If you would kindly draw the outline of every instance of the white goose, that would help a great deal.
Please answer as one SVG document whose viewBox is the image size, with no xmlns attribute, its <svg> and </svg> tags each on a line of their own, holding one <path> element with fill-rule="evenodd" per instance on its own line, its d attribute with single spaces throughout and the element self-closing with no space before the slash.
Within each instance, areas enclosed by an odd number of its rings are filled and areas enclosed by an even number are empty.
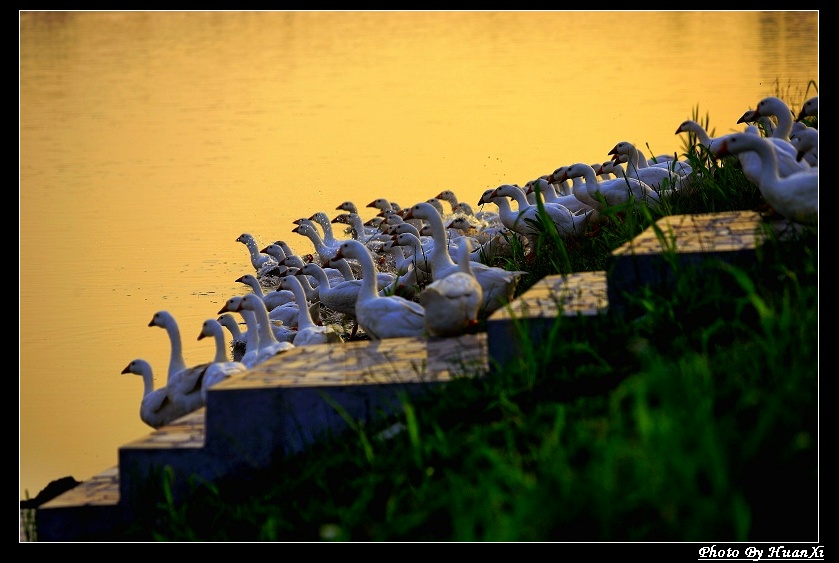
<svg viewBox="0 0 839 563">
<path fill-rule="evenodd" d="M 178 325 L 173 316 L 167 311 L 158 311 L 154 315 L 148 326 L 156 326 L 165 329 L 169 337 L 171 349 L 166 388 L 170 399 L 178 408 L 186 412 L 191 412 L 205 405 L 201 395 L 202 380 L 209 362 L 187 367 L 184 360 L 181 337 Z"/>
<path fill-rule="evenodd" d="M 524 271 L 511 271 L 477 262 L 470 261 L 470 265 L 483 291 L 481 313 L 487 316 L 512 301 L 520 276 L 528 273 Z M 446 244 L 446 232 L 443 220 L 432 206 L 424 202 L 420 202 L 409 208 L 406 213 L 406 218 L 416 218 L 427 222 L 431 229 L 435 244 L 429 259 L 432 271 L 432 279 L 436 281 L 458 270 L 458 265 L 453 261 Z M 522 193 L 520 188 L 512 187 Z"/>
<path fill-rule="evenodd" d="M 560 182 L 556 180 L 564 171 L 564 167 L 560 167 L 552 173 L 547 175 L 546 179 L 553 187 L 556 194 L 560 196 L 572 195 L 573 188 L 570 181 Z"/>
<path fill-rule="evenodd" d="M 347 281 L 361 278 L 360 277 L 361 273 L 360 265 L 356 263 L 351 264 L 351 263 L 344 259 L 335 260 L 331 258 L 331 259 L 322 263 L 321 267 L 325 269 L 333 269 L 339 272 L 343 279 L 332 279 L 330 276 L 330 283 L 340 283 L 340 281 Z"/>
<path fill-rule="evenodd" d="M 790 138 L 793 128 L 793 114 L 788 105 L 778 97 L 770 96 L 760 100 L 753 114 L 759 118 L 774 116 L 777 120 L 777 125 L 771 135 L 767 138 L 775 144 L 779 175 L 783 177 L 807 169 L 810 165 L 809 161 L 797 161 L 797 150 L 793 145 Z"/>
<path fill-rule="evenodd" d="M 531 230 L 520 227 L 522 232 L 517 231 L 512 227 L 517 227 L 519 216 L 518 212 L 512 209 L 510 198 L 500 195 L 496 193 L 496 188 L 490 188 L 485 190 L 478 202 L 477 205 L 481 206 L 491 203 L 496 205 L 498 209 L 498 220 L 505 232 L 513 233 L 524 241 L 525 249 L 534 248 L 531 237 L 536 236 Z"/>
<path fill-rule="evenodd" d="M 265 293 L 259 280 L 253 275 L 249 274 L 245 274 L 234 281 L 248 285 L 265 303 L 269 311 L 277 307 L 294 300 L 294 295 L 289 291 L 273 291 Z"/>
<path fill-rule="evenodd" d="M 362 275 L 361 266 L 356 263 L 351 263 L 344 259 L 334 259 L 334 257 L 325 261 L 321 267 L 326 272 L 331 285 L 339 284 L 344 281 L 355 280 L 359 280 Z M 397 277 L 395 273 L 379 271 L 377 265 L 377 281 L 380 291 L 394 283 Z M 319 277 L 313 277 L 318 285 L 319 283 Z"/>
<path fill-rule="evenodd" d="M 351 201 L 347 200 L 339 204 L 335 209 L 345 211 L 350 213 L 354 213 L 358 214 L 358 210 L 356 205 Z"/>
<path fill-rule="evenodd" d="M 604 173 L 612 174 L 613 178 L 626 178 L 626 172 L 621 163 L 615 160 L 609 160 L 597 165 L 591 165 L 598 177 L 602 177 Z"/>
<path fill-rule="evenodd" d="M 818 117 L 818 96 L 814 96 L 805 101 L 796 119 L 799 123 L 807 117 Z"/>
<path fill-rule="evenodd" d="M 358 241 L 348 240 L 341 244 L 335 258 L 356 259 L 362 266 L 362 284 L 356 303 L 356 318 L 361 329 L 373 340 L 397 337 L 414 337 L 423 336 L 425 311 L 421 305 L 396 295 L 383 297 L 378 294 L 378 284 L 376 278 L 376 267 L 372 255 L 365 245 Z"/>
<path fill-rule="evenodd" d="M 553 184 L 557 194 L 560 195 L 572 195 L 578 190 L 583 188 L 583 180 L 579 177 L 563 180 L 561 180 L 569 165 L 559 166 L 553 173 L 546 176 L 549 183 Z"/>
<path fill-rule="evenodd" d="M 314 222 L 307 219 L 294 221 L 298 224 L 292 231 L 293 232 L 305 236 L 311 241 L 319 258 L 320 262 L 326 261 L 333 256 L 337 248 L 327 245 L 316 228 Z"/>
<path fill-rule="evenodd" d="M 574 196 L 573 193 L 566 195 L 559 195 L 556 191 L 554 184 L 550 183 L 547 179 L 540 178 L 529 184 L 527 193 L 540 193 L 544 203 L 557 204 L 565 207 L 575 214 L 590 211 L 592 207 L 584 203 Z M 607 174 L 605 170 L 604 172 L 598 172 L 598 174 Z"/>
<path fill-rule="evenodd" d="M 738 124 L 743 123 L 754 124 L 758 130 L 758 133 L 768 137 L 773 136 L 776 128 L 776 124 L 770 117 L 765 115 L 763 116 L 758 115 L 756 110 L 747 110 L 737 121 Z"/>
<path fill-rule="evenodd" d="M 229 299 L 218 313 L 220 314 L 226 312 L 240 312 L 244 310 L 253 311 L 257 320 L 259 341 L 256 361 L 257 365 L 275 356 L 294 348 L 292 343 L 279 341 L 274 334 L 265 304 L 259 297 L 252 293 L 240 297 L 237 305 Z M 235 309 L 229 308 L 235 306 Z"/>
<path fill-rule="evenodd" d="M 208 337 L 214 338 L 215 344 L 215 354 L 211 364 L 207 368 L 202 383 L 201 392 L 203 401 L 206 405 L 207 393 L 207 389 L 228 378 L 245 371 L 249 368 L 243 363 L 238 361 L 232 361 L 228 358 L 227 353 L 224 335 L 224 329 L 217 319 L 206 319 L 203 324 L 201 331 L 198 336 L 198 340 Z"/>
<path fill-rule="evenodd" d="M 370 233 L 368 243 L 375 242 L 378 236 L 381 235 L 382 227 L 385 223 L 384 217 L 379 215 L 372 217 L 363 223 L 366 232 Z"/>
<path fill-rule="evenodd" d="M 411 249 L 406 258 L 410 263 L 415 272 L 416 278 L 420 285 L 426 285 L 432 281 L 432 265 L 430 259 L 433 244 L 427 250 L 420 239 L 412 233 L 408 232 L 402 232 L 397 234 L 392 235 L 392 240 L 384 245 L 395 245 L 401 247 Z"/>
<path fill-rule="evenodd" d="M 247 335 L 242 332 L 236 319 L 231 313 L 224 313 L 218 317 L 217 321 L 231 333 L 231 347 L 233 359 L 240 362 L 246 348 Z"/>
<path fill-rule="evenodd" d="M 398 211 L 400 210 L 399 206 L 394 204 L 385 198 L 377 198 L 372 201 L 365 206 L 378 209 L 381 211 L 389 210 Z"/>
<path fill-rule="evenodd" d="M 470 204 L 464 201 L 459 201 L 453 209 L 454 213 L 462 214 L 469 217 L 473 217 L 487 227 L 497 227 L 500 223 L 499 215 L 495 212 L 489 211 L 483 211 L 475 212 Z"/>
<path fill-rule="evenodd" d="M 294 347 L 300 347 L 320 344 L 339 343 L 344 341 L 332 326 L 317 325 L 308 311 L 308 302 L 299 278 L 295 275 L 282 278 L 280 287 L 293 292 L 298 304 L 299 313 L 298 318 L 297 333 L 293 341 Z M 312 263 L 306 266 L 317 266 Z M 318 291 L 325 289 L 319 286 Z"/>
<path fill-rule="evenodd" d="M 456 232 L 461 234 L 457 236 L 466 236 L 472 239 L 477 245 L 487 241 L 495 233 L 483 230 L 482 225 L 473 218 L 471 219 L 464 215 L 457 215 L 448 220 L 446 226 L 447 232 Z"/>
<path fill-rule="evenodd" d="M 268 311 L 269 319 L 272 323 L 271 327 L 276 328 L 280 328 L 286 337 L 280 337 L 277 330 L 274 330 L 274 334 L 277 339 L 283 341 L 292 341 L 294 334 L 288 334 L 288 331 L 296 329 L 299 317 L 299 307 L 296 300 L 295 300 Z M 321 322 L 320 311 L 320 303 L 314 296 L 309 307 L 308 306 L 309 315 L 318 322 Z M 313 296 L 317 295 L 317 288 L 313 288 L 308 282 L 308 277 L 303 277 L 301 282 L 304 286 L 305 290 Z M 275 323 L 279 323 L 279 327 Z"/>
<path fill-rule="evenodd" d="M 456 212 L 455 208 L 457 207 L 460 202 L 457 197 L 453 190 L 443 190 L 434 197 L 447 202 L 450 204 L 452 214 Z"/>
<path fill-rule="evenodd" d="M 367 229 L 364 224 L 364 222 L 357 213 L 349 212 L 345 213 L 339 214 L 330 221 L 333 223 L 341 223 L 349 226 L 348 228 L 350 237 L 363 242 L 373 235 L 378 233 L 378 229 Z"/>
<path fill-rule="evenodd" d="M 425 310 L 425 328 L 430 337 L 445 337 L 458 336 L 467 332 L 469 328 L 478 323 L 478 315 L 483 302 L 483 290 L 472 270 L 472 261 L 468 258 L 473 246 L 469 240 L 464 238 L 458 249 L 458 270 L 426 286 L 419 295 L 419 299 Z"/>
<path fill-rule="evenodd" d="M 442 218 L 446 216 L 445 210 L 442 204 L 441 200 L 435 197 L 436 198 L 429 198 L 426 202 L 436 209 Z"/>
<path fill-rule="evenodd" d="M 634 197 L 635 201 L 646 205 L 652 208 L 657 207 L 660 203 L 659 194 L 648 185 L 632 177 L 617 178 L 601 182 L 597 181 L 596 173 L 590 165 L 583 163 L 577 163 L 568 167 L 564 174 L 565 178 L 584 177 L 584 189 L 574 191 L 575 195 L 586 203 L 591 204 L 601 213 L 607 207 L 625 204 L 630 200 L 630 196 Z M 597 193 L 603 197 L 605 204 L 596 198 Z"/>
<path fill-rule="evenodd" d="M 430 275 L 426 273 L 418 275 L 418 271 L 414 266 L 412 256 L 406 256 L 404 252 L 405 248 L 397 244 L 395 240 L 390 240 L 382 245 L 378 252 L 390 258 L 394 264 L 394 270 L 399 277 L 395 284 L 388 287 L 385 294 L 397 294 L 413 301 L 418 291 L 422 289 L 430 280 Z"/>
<path fill-rule="evenodd" d="M 329 217 L 326 213 L 319 211 L 311 215 L 308 219 L 318 224 L 321 228 L 323 232 L 322 237 L 325 244 L 330 247 L 336 247 L 342 241 L 335 237 L 332 227 L 332 223 Z"/>
<path fill-rule="evenodd" d="M 676 130 L 675 134 L 687 133 L 694 136 L 695 143 L 703 146 L 707 149 L 710 149 L 713 139 L 707 130 L 698 122 L 694 120 L 684 120 Z"/>
<path fill-rule="evenodd" d="M 301 256 L 294 252 L 294 251 L 286 241 L 282 240 L 277 240 L 272 243 L 273 245 L 277 245 L 283 250 L 284 259 L 280 263 L 290 267 L 299 268 L 305 263 L 312 261 L 314 257 L 310 254 Z M 274 248 L 270 248 L 271 252 L 275 252 Z"/>
<path fill-rule="evenodd" d="M 407 222 L 403 221 L 402 223 L 393 224 L 388 226 L 386 233 L 391 236 L 407 232 L 413 234 L 425 244 L 429 242 L 433 242 L 428 236 L 424 237 L 428 240 L 423 240 L 423 236 L 420 229 L 412 222 Z"/>
<path fill-rule="evenodd" d="M 711 152 L 717 157 L 751 151 L 758 154 L 763 164 L 761 174 L 757 185 L 766 202 L 780 215 L 797 222 L 815 225 L 818 220 L 818 168 L 813 168 L 783 177 L 779 177 L 777 151 L 771 141 L 760 136 L 747 133 L 735 133 L 721 137 L 714 142 Z"/>
<path fill-rule="evenodd" d="M 754 112 L 756 118 L 774 116 L 777 121 L 777 125 L 770 137 L 780 139 L 789 143 L 791 133 L 794 119 L 792 111 L 786 103 L 778 97 L 770 96 L 760 100 Z M 788 150 L 787 146 L 783 145 L 778 147 L 782 150 Z"/>
<path fill-rule="evenodd" d="M 406 256 L 407 249 L 399 245 L 395 244 L 395 240 L 389 240 L 382 245 L 376 252 L 386 258 L 389 269 L 392 269 L 396 274 L 400 276 L 404 274 L 413 267 L 412 264 L 411 256 Z"/>
<path fill-rule="evenodd" d="M 243 233 L 235 240 L 245 245 L 249 253 L 249 257 L 253 267 L 258 272 L 262 271 L 264 268 L 274 266 L 278 263 L 274 258 L 266 254 L 260 252 L 259 247 L 253 235 L 247 233 Z"/>
<path fill-rule="evenodd" d="M 797 150 L 796 160 L 800 161 L 804 158 L 813 167 L 818 165 L 818 145 L 819 141 L 818 130 L 812 127 L 806 127 L 794 133 L 790 141 Z"/>
<path fill-rule="evenodd" d="M 188 413 L 176 407 L 174 403 L 169 399 L 167 391 L 165 387 L 155 389 L 152 367 L 145 359 L 134 359 L 120 373 L 125 374 L 129 373 L 142 376 L 144 383 L 144 389 L 139 411 L 141 420 L 151 427 L 156 429 L 166 425 L 178 418 Z"/>
<path fill-rule="evenodd" d="M 633 177 L 645 183 L 659 193 L 663 190 L 678 189 L 687 183 L 687 179 L 692 169 L 686 164 L 679 161 L 668 161 L 667 165 L 660 166 L 648 164 L 641 151 L 634 145 L 626 140 L 618 143 L 608 152 L 613 158 L 626 163 L 625 177 Z M 674 171 L 670 166 L 678 167 L 678 171 Z"/>
<path fill-rule="evenodd" d="M 238 361 L 244 364 L 248 367 L 254 367 L 257 363 L 259 347 L 259 329 L 255 314 L 252 311 L 246 310 L 239 311 L 245 322 L 247 329 L 244 334 L 246 341 L 243 353 Z M 235 311 L 243 296 L 234 296 L 229 299 L 225 305 L 229 311 Z"/>
<path fill-rule="evenodd" d="M 313 277 L 319 281 L 316 290 L 317 298 L 324 307 L 343 315 L 353 322 L 350 338 L 354 337 L 358 328 L 355 311 L 355 304 L 363 281 L 355 279 L 347 280 L 332 284 L 322 267 L 314 263 L 304 265 L 295 277 L 304 275 Z M 302 293 L 304 288 L 298 279 L 297 283 Z"/>
<path fill-rule="evenodd" d="M 531 239 L 531 244 L 535 243 L 534 239 L 540 232 L 536 225 L 540 222 L 538 205 L 529 204 L 522 189 L 515 185 L 505 184 L 495 189 L 488 199 L 493 200 L 499 196 L 515 200 L 518 205 L 518 210 L 514 212 L 507 211 L 510 207 L 502 208 L 500 205 L 502 221 L 509 229 Z M 588 209 L 577 215 L 567 208 L 561 205 L 544 204 L 544 209 L 555 225 L 559 236 L 564 238 L 582 234 L 593 209 Z"/>
</svg>

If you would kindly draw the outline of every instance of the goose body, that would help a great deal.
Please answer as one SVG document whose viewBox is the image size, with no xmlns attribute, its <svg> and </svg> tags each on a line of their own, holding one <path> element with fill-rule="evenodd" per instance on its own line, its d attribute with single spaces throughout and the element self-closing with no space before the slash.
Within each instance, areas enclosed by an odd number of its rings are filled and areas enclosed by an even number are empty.
<svg viewBox="0 0 839 563">
<path fill-rule="evenodd" d="M 445 217 L 445 210 L 442 204 L 442 200 L 436 198 L 430 198 L 425 201 L 437 210 L 441 217 Z"/>
<path fill-rule="evenodd" d="M 818 218 L 818 167 L 781 177 L 778 172 L 777 150 L 772 142 L 762 137 L 747 133 L 735 133 L 721 137 L 714 142 L 711 152 L 717 157 L 751 151 L 757 153 L 762 163 L 761 172 L 757 185 L 766 202 L 778 213 L 791 220 L 802 223 L 816 225 Z"/>
<path fill-rule="evenodd" d="M 763 136 L 770 137 L 774 135 L 776 128 L 776 123 L 770 119 L 770 117 L 765 115 L 759 116 L 756 110 L 747 110 L 737 121 L 738 124 L 743 123 L 753 124 L 758 129 L 758 133 Z"/>
<path fill-rule="evenodd" d="M 586 212 L 590 211 L 592 207 L 584 203 L 574 196 L 573 193 L 566 195 L 559 195 L 556 191 L 554 184 L 550 183 L 547 179 L 540 178 L 530 184 L 528 188 L 528 193 L 540 193 L 543 199 L 543 202 L 547 204 L 562 205 L 573 213 Z"/>
<path fill-rule="evenodd" d="M 366 207 L 375 208 L 381 211 L 389 210 L 398 211 L 400 210 L 399 206 L 393 203 L 385 198 L 377 198 L 372 201 L 366 205 Z"/>
<path fill-rule="evenodd" d="M 448 337 L 461 335 L 478 322 L 478 316 L 483 300 L 483 290 L 472 270 L 469 254 L 471 250 L 471 242 L 466 238 L 458 248 L 458 270 L 427 285 L 419 295 L 419 299 L 425 310 L 425 328 L 429 336 L 438 337 Z"/>
<path fill-rule="evenodd" d="M 258 364 L 259 356 L 259 329 L 257 320 L 253 311 L 247 310 L 238 311 L 243 318 L 247 327 L 245 350 L 239 361 L 244 364 L 249 368 L 253 367 Z M 242 297 L 240 296 L 234 296 L 228 300 L 226 305 L 230 311 L 235 311 Z"/>
<path fill-rule="evenodd" d="M 818 117 L 818 96 L 814 96 L 805 101 L 795 121 L 801 121 L 808 117 Z"/>
<path fill-rule="evenodd" d="M 486 316 L 512 301 L 516 286 L 521 275 L 527 273 L 523 271 L 510 271 L 478 262 L 470 261 L 474 276 L 482 287 L 482 293 L 481 314 Z M 419 202 L 406 211 L 406 218 L 417 218 L 427 222 L 431 229 L 435 243 L 434 248 L 429 258 L 432 271 L 432 277 L 435 281 L 459 270 L 459 266 L 454 261 L 449 253 L 445 240 L 446 235 L 445 226 L 442 219 L 434 208 L 425 202 Z M 520 188 L 512 187 L 522 193 Z"/>
<path fill-rule="evenodd" d="M 165 387 L 154 389 L 153 371 L 151 365 L 144 359 L 134 359 L 120 373 L 125 374 L 129 373 L 142 376 L 144 383 L 144 389 L 139 412 L 141 420 L 149 426 L 156 429 L 166 425 L 188 413 L 176 407 L 169 397 Z"/>
<path fill-rule="evenodd" d="M 297 301 L 299 310 L 297 332 L 293 342 L 295 347 L 309 346 L 311 345 L 343 342 L 341 336 L 330 326 L 317 325 L 309 313 L 307 299 L 298 276 L 285 276 L 281 281 L 281 287 L 293 292 Z M 319 290 L 326 289 L 319 286 Z M 310 263 L 308 266 L 316 266 Z"/>
<path fill-rule="evenodd" d="M 797 150 L 791 142 L 790 136 L 793 128 L 793 115 L 787 104 L 777 97 L 771 96 L 760 100 L 753 113 L 756 118 L 768 118 L 774 116 L 777 120 L 777 125 L 771 135 L 766 138 L 774 144 L 777 163 L 777 169 L 779 176 L 783 177 L 797 173 L 810 167 L 809 161 L 803 160 L 797 160 Z M 753 183 L 757 184 L 761 171 L 753 169 L 747 176 Z"/>
<path fill-rule="evenodd" d="M 501 207 L 502 222 L 510 229 L 532 239 L 539 234 L 540 230 L 536 226 L 539 220 L 539 210 L 537 205 L 529 204 L 522 189 L 515 185 L 505 184 L 495 189 L 487 199 L 492 200 L 500 196 L 515 200 L 518 205 L 518 210 L 513 212 L 509 206 Z M 555 225 L 559 236 L 564 237 L 582 234 L 592 211 L 593 206 L 576 216 L 566 206 L 555 204 L 545 204 L 544 209 Z"/>
<path fill-rule="evenodd" d="M 800 161 L 805 158 L 812 168 L 818 164 L 818 144 L 819 140 L 818 133 L 818 129 L 810 127 L 805 127 L 792 135 L 791 142 L 797 150 L 796 156 L 796 160 Z"/>
<path fill-rule="evenodd" d="M 321 262 L 328 260 L 334 255 L 337 247 L 330 247 L 323 239 L 315 226 L 314 222 L 307 219 L 303 220 L 298 220 L 297 225 L 291 232 L 300 234 L 310 239 Z"/>
<path fill-rule="evenodd" d="M 602 213 L 604 206 L 613 206 L 625 204 L 633 198 L 638 202 L 651 207 L 657 207 L 660 203 L 659 195 L 647 184 L 632 177 L 617 178 L 601 182 L 597 182 L 595 170 L 589 165 L 584 163 L 577 163 L 568 167 L 564 175 L 568 178 L 580 176 L 584 178 L 584 189 L 574 192 L 580 198 L 585 197 L 584 202 L 591 204 Z M 596 198 L 597 194 L 603 197 L 605 204 Z"/>
<path fill-rule="evenodd" d="M 187 413 L 202 407 L 204 403 L 201 394 L 201 388 L 203 379 L 208 363 L 187 367 L 184 360 L 180 331 L 177 323 L 173 316 L 167 311 L 158 311 L 153 317 L 148 326 L 156 326 L 165 329 L 169 337 L 171 349 L 166 388 L 170 400 L 180 409 Z"/>
<path fill-rule="evenodd" d="M 279 341 L 272 330 L 267 308 L 262 300 L 254 294 L 250 293 L 234 301 L 235 297 L 228 300 L 219 312 L 219 314 L 226 312 L 240 312 L 244 310 L 253 311 L 257 322 L 259 342 L 255 365 L 260 364 L 277 355 L 294 348 L 292 343 Z"/>
<path fill-rule="evenodd" d="M 314 222 L 320 226 L 323 232 L 322 238 L 325 244 L 329 247 L 335 248 L 341 241 L 335 237 L 332 227 L 332 221 L 326 213 L 320 211 L 311 215 L 308 219 Z"/>
<path fill-rule="evenodd" d="M 688 165 L 679 161 L 669 161 L 665 164 L 659 165 L 649 165 L 640 150 L 628 141 L 623 141 L 616 144 L 608 153 L 621 162 L 626 162 L 625 177 L 632 177 L 638 179 L 657 191 L 680 188 L 692 170 Z M 674 171 L 671 167 L 679 167 L 679 172 Z"/>
<path fill-rule="evenodd" d="M 296 254 L 287 242 L 283 240 L 277 240 L 263 249 L 263 252 L 269 253 L 273 256 L 277 251 L 274 245 L 278 246 L 282 252 L 283 259 L 279 263 L 290 268 L 298 268 L 307 262 L 311 261 L 312 255 L 302 256 Z"/>
<path fill-rule="evenodd" d="M 419 304 L 396 295 L 383 297 L 379 295 L 375 264 L 371 253 L 363 243 L 349 239 L 341 244 L 334 258 L 344 258 L 357 260 L 362 266 L 362 283 L 355 306 L 356 318 L 360 328 L 373 340 L 397 337 L 422 336 L 425 330 L 424 321 L 425 312 L 423 307 Z"/>
<path fill-rule="evenodd" d="M 345 315 L 353 319 L 355 318 L 355 305 L 362 283 L 359 279 L 344 280 L 334 284 L 330 281 L 322 267 L 312 263 L 304 266 L 297 275 L 307 275 L 315 277 L 318 281 L 317 292 L 317 298 L 324 307 Z M 301 284 L 301 291 L 304 289 Z"/>
<path fill-rule="evenodd" d="M 265 293 L 260 282 L 255 275 L 245 274 L 234 281 L 243 283 L 249 286 L 264 302 L 269 311 L 294 299 L 294 295 L 288 291 L 273 291 Z"/>
<path fill-rule="evenodd" d="M 791 133 L 793 124 L 793 114 L 788 105 L 779 98 L 774 96 L 764 98 L 759 101 L 754 113 L 755 118 L 768 117 L 774 116 L 777 121 L 777 125 L 770 137 L 782 140 L 789 143 Z M 783 150 L 789 151 L 786 145 L 777 147 Z"/>
<path fill-rule="evenodd" d="M 358 213 L 351 212 L 347 212 L 336 215 L 331 221 L 333 223 L 339 223 L 347 225 L 348 233 L 351 238 L 365 242 L 371 237 L 378 234 L 378 229 L 366 227 L 363 221 Z"/>
<path fill-rule="evenodd" d="M 243 233 L 235 240 L 245 245 L 249 253 L 250 260 L 255 270 L 259 272 L 265 267 L 276 265 L 276 260 L 271 256 L 261 253 L 258 245 L 253 235 L 247 233 Z"/>
<path fill-rule="evenodd" d="M 700 144 L 706 148 L 710 148 L 712 142 L 712 138 L 707 131 L 701 124 L 694 120 L 684 120 L 676 130 L 674 134 L 688 133 L 694 135 L 697 143 Z"/>
<path fill-rule="evenodd" d="M 458 197 L 456 195 L 453 190 L 443 190 L 434 197 L 436 198 L 445 201 L 450 204 L 452 214 L 455 213 L 459 203 Z"/>
<path fill-rule="evenodd" d="M 238 322 L 232 313 L 224 313 L 218 317 L 217 321 L 231 333 L 231 345 L 233 360 L 240 361 L 246 349 L 246 336 L 241 330 Z"/>
<path fill-rule="evenodd" d="M 213 338 L 215 343 L 215 354 L 211 364 L 206 369 L 202 383 L 201 392 L 203 401 L 206 404 L 207 389 L 220 382 L 236 374 L 244 372 L 248 369 L 246 365 L 238 361 L 232 361 L 228 358 L 226 348 L 224 334 L 224 329 L 217 319 L 206 319 L 203 324 L 201 331 L 198 336 L 198 340 L 209 337 Z"/>
</svg>

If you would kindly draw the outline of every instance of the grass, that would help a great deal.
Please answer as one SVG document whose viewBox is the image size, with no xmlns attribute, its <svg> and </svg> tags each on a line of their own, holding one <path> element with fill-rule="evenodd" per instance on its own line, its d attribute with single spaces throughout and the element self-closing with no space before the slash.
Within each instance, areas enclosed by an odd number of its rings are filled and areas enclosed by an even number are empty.
<svg viewBox="0 0 839 563">
<path fill-rule="evenodd" d="M 166 478 L 150 485 L 160 499 L 116 539 L 166 541 L 764 541 L 818 541 L 818 230 L 814 226 L 779 235 L 770 229 L 753 265 L 744 268 L 710 262 L 701 269 L 682 268 L 666 292 L 651 287 L 632 295 L 625 313 L 594 325 L 558 319 L 549 339 L 533 345 L 533 353 L 490 374 L 465 374 L 426 398 L 403 399 L 401 415 L 378 426 L 356 424 L 351 435 L 327 440 L 294 457 L 280 458 L 264 471 L 195 487 L 184 503 L 175 503 L 167 493 Z M 521 293 L 547 274 L 608 269 L 610 252 L 645 229 L 662 215 L 754 209 L 763 205 L 758 190 L 745 179 L 735 158 L 715 161 L 689 144 L 682 153 L 704 174 L 695 189 L 674 196 L 659 211 L 631 205 L 608 211 L 609 220 L 594 232 L 565 240 L 546 227 L 537 243 L 536 260 L 527 260 L 521 247 L 502 266 L 529 271 L 517 289 Z"/>
</svg>

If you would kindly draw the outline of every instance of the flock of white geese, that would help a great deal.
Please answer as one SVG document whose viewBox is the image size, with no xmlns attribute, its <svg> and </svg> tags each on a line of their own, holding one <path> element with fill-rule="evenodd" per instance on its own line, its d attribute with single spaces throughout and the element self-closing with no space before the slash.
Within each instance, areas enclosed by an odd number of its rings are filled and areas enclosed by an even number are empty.
<svg viewBox="0 0 839 563">
<path fill-rule="evenodd" d="M 150 427 L 158 428 L 206 404 L 207 388 L 288 350 L 303 346 L 341 343 L 362 331 L 370 340 L 403 337 L 449 337 L 463 334 L 513 298 L 521 272 L 491 266 L 491 258 L 510 251 L 510 240 L 516 236 L 527 249 L 536 235 L 537 196 L 561 237 L 574 236 L 600 221 L 604 207 L 628 202 L 655 207 L 671 194 L 689 186 L 696 175 L 688 163 L 665 155 L 649 159 L 631 143 L 622 140 L 608 152 L 612 160 L 599 164 L 572 163 L 520 186 L 508 183 L 485 191 L 477 202 L 480 212 L 448 190 L 405 208 L 381 197 L 366 205 L 378 213 L 365 222 L 353 201 L 339 203 L 334 219 L 322 210 L 297 221 L 293 232 L 311 240 L 313 252 L 300 257 L 282 239 L 262 248 L 248 232 L 235 239 L 246 246 L 253 271 L 236 279 L 251 289 L 226 301 L 215 317 L 205 320 L 197 339 L 214 338 L 215 357 L 197 366 L 185 365 L 179 326 L 168 311 L 157 311 L 148 325 L 166 329 L 171 348 L 166 385 L 155 389 L 152 368 L 144 359 L 135 359 L 121 372 L 140 375 L 145 382 L 139 416 Z M 688 133 L 715 157 L 736 155 L 747 178 L 758 187 L 767 204 L 780 215 L 797 222 L 816 225 L 818 216 L 818 129 L 807 124 L 818 115 L 818 96 L 808 99 L 796 115 L 779 97 L 766 97 L 736 122 L 748 124 L 744 131 L 711 138 L 699 123 L 688 119 L 678 126 L 676 134 Z M 226 335 L 232 337 L 232 360 Z M 341 225 L 338 235 L 332 225 Z"/>
</svg>

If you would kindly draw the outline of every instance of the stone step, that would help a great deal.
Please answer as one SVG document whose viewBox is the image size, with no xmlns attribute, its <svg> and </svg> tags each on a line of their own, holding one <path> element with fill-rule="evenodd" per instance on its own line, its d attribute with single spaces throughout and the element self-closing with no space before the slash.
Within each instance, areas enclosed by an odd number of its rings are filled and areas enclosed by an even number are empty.
<svg viewBox="0 0 839 563">
<path fill-rule="evenodd" d="M 524 355 L 533 347 L 542 343 L 560 319 L 574 322 L 584 318 L 593 321 L 604 318 L 608 312 L 607 283 L 606 271 L 594 271 L 547 276 L 532 286 L 509 306 L 497 311 L 490 317 L 487 327 L 490 372 L 495 372 Z"/>
<path fill-rule="evenodd" d="M 415 397 L 458 376 L 478 376 L 488 373 L 485 332 L 452 338 L 398 338 L 375 341 L 359 341 L 293 349 L 209 390 L 206 406 L 138 440 L 120 447 L 118 466 L 96 476 L 39 507 L 36 514 L 39 541 L 77 541 L 103 539 L 129 521 L 133 511 L 143 498 L 143 486 L 149 478 L 158 479 L 164 466 L 171 470 L 172 492 L 176 499 L 188 489 L 191 478 L 209 480 L 266 466 L 275 455 L 297 452 L 325 435 L 348 431 L 347 415 L 353 421 L 373 421 L 401 409 L 401 396 Z"/>
<path fill-rule="evenodd" d="M 667 216 L 658 220 L 655 225 L 613 251 L 608 269 L 608 299 L 612 313 L 621 314 L 627 307 L 627 296 L 636 293 L 643 287 L 664 293 L 671 288 L 677 271 L 688 268 L 714 273 L 713 264 L 720 261 L 743 267 L 754 262 L 756 249 L 767 239 L 763 221 L 759 213 L 749 210 L 705 214 Z"/>
<path fill-rule="evenodd" d="M 624 310 L 627 295 L 645 286 L 666 287 L 672 280 L 674 269 L 715 259 L 741 264 L 754 259 L 755 251 L 763 240 L 760 215 L 751 211 L 666 217 L 613 252 L 609 270 L 549 276 L 539 281 L 507 307 L 495 312 L 487 321 L 487 332 L 453 338 L 400 338 L 308 347 L 292 350 L 210 389 L 206 406 L 119 449 L 119 466 L 111 468 L 41 506 L 36 513 L 39 541 L 72 541 L 104 539 L 130 521 L 132 512 L 143 500 L 143 483 L 158 476 L 165 465 L 171 470 L 173 494 L 177 497 L 185 492 L 192 477 L 209 480 L 267 466 L 275 455 L 295 453 L 324 436 L 349 430 L 346 416 L 355 421 L 372 421 L 399 410 L 401 394 L 415 396 L 456 376 L 482 376 L 506 365 L 546 338 L 557 322 L 596 327 Z"/>
</svg>

